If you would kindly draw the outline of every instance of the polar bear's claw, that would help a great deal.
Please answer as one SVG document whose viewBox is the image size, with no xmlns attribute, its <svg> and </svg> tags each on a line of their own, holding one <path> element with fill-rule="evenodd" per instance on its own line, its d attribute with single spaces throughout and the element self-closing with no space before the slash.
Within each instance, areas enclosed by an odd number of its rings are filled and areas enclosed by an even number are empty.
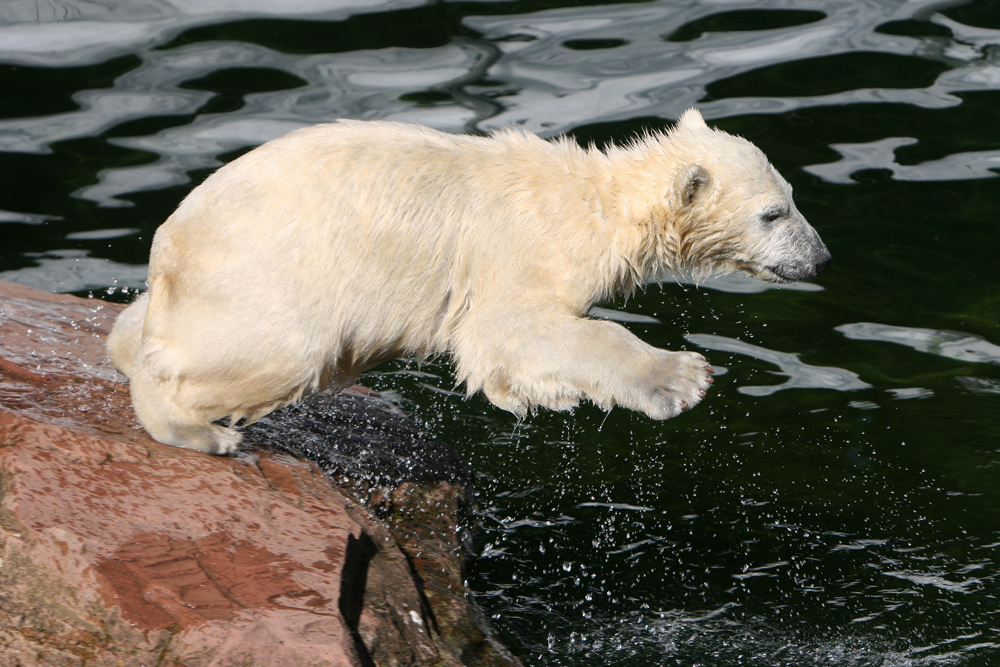
<svg viewBox="0 0 1000 667">
<path fill-rule="evenodd" d="M 670 352 L 657 350 L 657 358 L 653 366 L 653 372 L 649 378 L 643 381 L 649 382 L 645 405 L 625 405 L 643 412 L 653 419 L 662 420 L 674 417 L 698 404 L 707 393 L 708 388 L 712 381 L 706 366 L 706 359 L 699 354 L 687 352 Z"/>
</svg>

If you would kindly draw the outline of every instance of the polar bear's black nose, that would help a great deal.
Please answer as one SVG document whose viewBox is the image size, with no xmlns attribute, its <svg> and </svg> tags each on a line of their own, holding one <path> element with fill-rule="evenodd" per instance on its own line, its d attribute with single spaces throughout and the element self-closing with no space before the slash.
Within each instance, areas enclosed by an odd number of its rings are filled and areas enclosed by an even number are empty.
<svg viewBox="0 0 1000 667">
<path fill-rule="evenodd" d="M 826 270 L 829 266 L 832 260 L 832 256 L 828 254 L 818 262 L 815 266 L 815 271 L 817 274 L 822 272 Z"/>
</svg>

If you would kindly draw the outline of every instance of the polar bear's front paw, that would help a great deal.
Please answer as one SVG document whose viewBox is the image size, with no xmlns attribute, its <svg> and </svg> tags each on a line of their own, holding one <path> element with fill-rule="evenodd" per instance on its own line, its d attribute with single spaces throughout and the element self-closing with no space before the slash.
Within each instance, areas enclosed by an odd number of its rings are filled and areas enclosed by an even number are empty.
<svg viewBox="0 0 1000 667">
<path fill-rule="evenodd" d="M 690 352 L 673 352 L 659 351 L 656 360 L 651 366 L 647 375 L 636 388 L 640 404 L 635 407 L 653 419 L 661 420 L 672 418 L 696 405 L 706 394 L 713 381 L 711 375 L 714 371 L 702 355 Z"/>
</svg>

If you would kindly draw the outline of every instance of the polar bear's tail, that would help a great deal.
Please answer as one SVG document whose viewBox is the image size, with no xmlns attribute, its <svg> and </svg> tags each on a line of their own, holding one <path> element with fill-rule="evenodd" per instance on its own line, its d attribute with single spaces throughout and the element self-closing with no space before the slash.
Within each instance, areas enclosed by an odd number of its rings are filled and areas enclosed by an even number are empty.
<svg viewBox="0 0 1000 667">
<path fill-rule="evenodd" d="M 122 312 L 118 316 L 110 333 L 107 340 L 107 349 L 112 363 L 117 370 L 128 377 L 131 377 L 131 370 L 139 350 L 149 299 L 148 292 L 142 295 Z"/>
</svg>

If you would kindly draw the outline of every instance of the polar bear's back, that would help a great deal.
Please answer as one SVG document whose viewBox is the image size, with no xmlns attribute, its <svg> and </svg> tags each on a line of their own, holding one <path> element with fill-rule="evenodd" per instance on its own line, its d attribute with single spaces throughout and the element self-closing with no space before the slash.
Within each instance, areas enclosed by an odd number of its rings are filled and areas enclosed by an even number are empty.
<svg viewBox="0 0 1000 667">
<path fill-rule="evenodd" d="M 301 129 L 257 148 L 214 173 L 188 196 L 156 233 L 150 258 L 151 313 L 162 311 L 159 322 L 147 320 L 147 333 L 189 330 L 210 319 L 224 350 L 234 350 L 233 337 L 249 331 L 262 340 L 286 341 L 287 349 L 268 353 L 323 355 L 349 346 L 361 365 L 385 357 L 445 349 L 453 323 L 475 292 L 493 292 L 512 275 L 524 276 L 527 248 L 542 248 L 524 235 L 547 236 L 544 228 L 525 228 L 524 217 L 539 218 L 538 208 L 553 204 L 536 200 L 547 179 L 560 179 L 548 189 L 553 198 L 565 199 L 565 149 L 528 134 L 510 133 L 494 138 L 457 136 L 403 123 L 344 121 Z"/>
</svg>

